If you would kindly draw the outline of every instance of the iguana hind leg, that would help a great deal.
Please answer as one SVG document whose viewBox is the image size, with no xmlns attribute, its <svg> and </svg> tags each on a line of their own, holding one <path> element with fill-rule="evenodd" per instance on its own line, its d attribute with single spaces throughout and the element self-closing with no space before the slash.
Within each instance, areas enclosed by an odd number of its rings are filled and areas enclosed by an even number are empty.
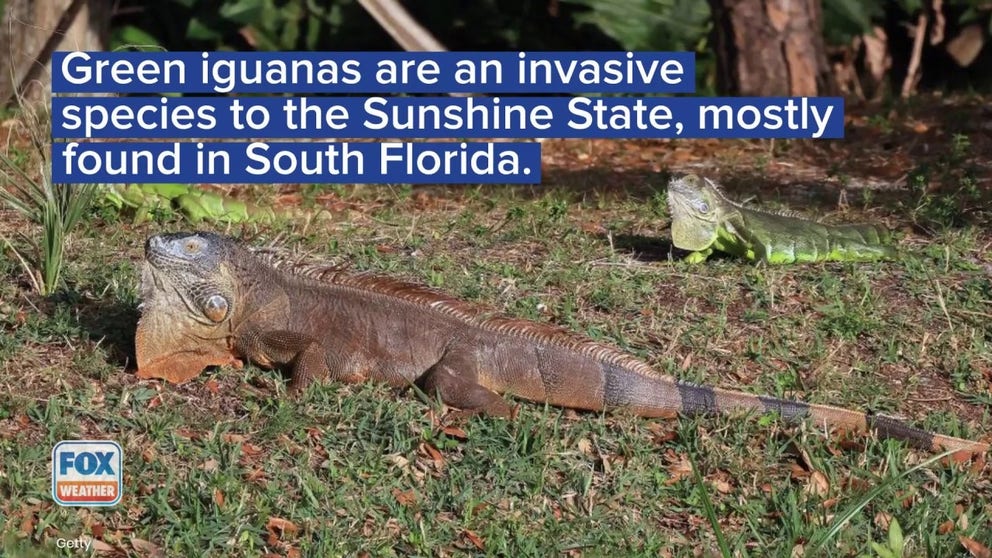
<svg viewBox="0 0 992 558">
<path fill-rule="evenodd" d="M 421 388 L 430 396 L 439 397 L 444 404 L 460 409 L 466 414 L 482 413 L 495 416 L 508 417 L 513 416 L 513 409 L 500 395 L 478 383 L 474 363 L 470 357 L 462 358 L 446 354 L 442 359 L 428 370 L 420 379 Z"/>
</svg>

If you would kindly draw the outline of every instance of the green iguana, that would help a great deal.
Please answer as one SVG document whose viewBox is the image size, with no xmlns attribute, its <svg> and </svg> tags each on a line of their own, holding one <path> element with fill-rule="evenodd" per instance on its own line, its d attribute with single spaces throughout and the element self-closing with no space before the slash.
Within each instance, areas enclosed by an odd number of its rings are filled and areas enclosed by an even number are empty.
<svg viewBox="0 0 992 558">
<path fill-rule="evenodd" d="M 898 438 L 927 450 L 949 450 L 971 454 L 988 451 L 988 444 L 921 431 L 891 417 L 687 383 L 661 374 L 627 353 L 552 325 L 491 315 L 478 307 L 423 286 L 376 275 L 345 271 L 338 267 L 296 263 L 271 251 L 247 249 L 232 239 L 210 232 L 159 234 L 147 239 L 141 286 L 142 307 L 136 335 L 137 376 L 184 383 L 210 365 L 237 365 L 246 361 L 291 372 L 290 392 L 302 389 L 315 380 L 377 381 L 401 388 L 415 384 L 448 405 L 465 411 L 512 417 L 512 408 L 500 393 L 562 407 L 594 411 L 620 409 L 647 417 L 752 411 L 776 413 L 789 420 L 809 419 L 818 424 L 853 430 L 875 430 L 880 436 Z"/>
<path fill-rule="evenodd" d="M 269 207 L 253 205 L 187 184 L 106 184 L 104 188 L 103 201 L 118 210 L 126 208 L 133 210 L 135 223 L 140 223 L 151 219 L 155 211 L 168 209 L 180 212 L 192 223 L 208 222 L 239 223 L 253 222 L 258 223 L 271 223 L 278 218 L 297 219 L 303 217 L 323 218 L 328 215 L 324 212 L 319 211 L 313 212 L 296 208 L 289 208 L 277 211 Z"/>
<path fill-rule="evenodd" d="M 889 244 L 891 235 L 884 228 L 869 224 L 827 225 L 792 215 L 773 213 L 745 207 L 727 198 L 713 181 L 690 174 L 684 177 L 672 179 L 668 186 L 668 201 L 672 219 L 672 238 L 674 247 L 691 251 L 685 260 L 691 263 L 698 263 L 706 260 L 715 250 L 753 260 L 761 260 L 771 264 L 781 264 L 830 261 L 864 261 L 896 258 L 896 250 Z"/>
</svg>

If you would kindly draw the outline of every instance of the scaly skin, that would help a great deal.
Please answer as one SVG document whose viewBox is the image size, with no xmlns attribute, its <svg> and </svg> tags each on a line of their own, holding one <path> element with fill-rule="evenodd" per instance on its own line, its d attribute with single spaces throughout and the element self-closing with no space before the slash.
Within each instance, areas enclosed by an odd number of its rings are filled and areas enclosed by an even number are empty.
<svg viewBox="0 0 992 558">
<path fill-rule="evenodd" d="M 898 438 L 928 450 L 952 450 L 966 455 L 988 451 L 987 444 L 925 432 L 885 416 L 686 383 L 660 374 L 641 361 L 614 348 L 550 325 L 489 315 L 479 308 L 428 288 L 375 275 L 348 272 L 325 266 L 294 264 L 278 256 L 245 248 L 230 238 L 210 233 L 180 233 L 151 236 L 146 243 L 146 260 L 142 278 L 142 313 L 137 332 L 138 377 L 161 377 L 174 382 L 188 381 L 202 367 L 245 361 L 289 371 L 291 392 L 302 389 L 315 380 L 376 381 L 399 387 L 416 384 L 454 408 L 503 416 L 511 415 L 512 408 L 500 393 L 563 407 L 596 411 L 623 409 L 645 417 L 748 411 L 777 413 L 787 419 L 809 419 L 818 424 L 854 430 L 874 430 L 881 436 Z"/>
<path fill-rule="evenodd" d="M 890 235 L 884 228 L 869 224 L 827 225 L 794 216 L 767 212 L 745 207 L 728 199 L 714 182 L 691 175 L 671 180 L 668 187 L 668 197 L 672 220 L 672 236 L 674 246 L 692 252 L 685 258 L 688 263 L 702 263 L 716 250 L 751 260 L 760 260 L 772 264 L 783 264 L 831 261 L 867 261 L 896 258 L 895 248 L 889 245 Z"/>
</svg>

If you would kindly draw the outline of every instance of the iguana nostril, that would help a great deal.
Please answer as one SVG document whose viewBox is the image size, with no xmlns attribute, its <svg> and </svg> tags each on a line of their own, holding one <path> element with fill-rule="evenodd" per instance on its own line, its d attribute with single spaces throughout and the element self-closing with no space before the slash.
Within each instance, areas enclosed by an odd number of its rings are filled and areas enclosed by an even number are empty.
<svg viewBox="0 0 992 558">
<path fill-rule="evenodd" d="M 161 237 L 158 235 L 152 235 L 146 240 L 145 247 L 145 253 L 148 254 L 152 250 L 161 248 L 162 242 Z"/>
</svg>

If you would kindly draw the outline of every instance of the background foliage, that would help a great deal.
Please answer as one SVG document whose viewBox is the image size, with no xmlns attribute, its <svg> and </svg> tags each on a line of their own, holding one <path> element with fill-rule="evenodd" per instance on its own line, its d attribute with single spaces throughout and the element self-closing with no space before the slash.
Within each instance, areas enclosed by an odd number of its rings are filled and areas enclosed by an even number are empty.
<svg viewBox="0 0 992 558">
<path fill-rule="evenodd" d="M 712 56 L 708 39 L 711 28 L 709 4 L 698 0 L 477 0 L 437 0 L 429 2 L 406 2 L 409 11 L 451 50 L 595 50 L 608 49 L 697 51 L 701 89 L 712 87 Z M 355 0 L 166 0 L 158 2 L 121 0 L 114 20 L 111 49 L 130 45 L 157 46 L 170 50 L 391 50 L 396 46 Z M 935 22 L 938 9 L 945 28 L 945 41 L 926 45 L 923 62 L 929 64 L 925 85 L 984 86 L 992 80 L 992 54 L 988 39 L 992 29 L 992 7 L 984 0 L 823 0 L 824 35 L 834 57 L 851 59 L 859 56 L 856 39 L 879 28 L 887 34 L 895 73 L 902 71 L 913 41 L 910 32 L 920 13 L 928 13 Z M 982 25 L 986 41 L 980 57 L 966 68 L 947 63 L 943 46 L 961 27 L 973 23 Z"/>
</svg>

